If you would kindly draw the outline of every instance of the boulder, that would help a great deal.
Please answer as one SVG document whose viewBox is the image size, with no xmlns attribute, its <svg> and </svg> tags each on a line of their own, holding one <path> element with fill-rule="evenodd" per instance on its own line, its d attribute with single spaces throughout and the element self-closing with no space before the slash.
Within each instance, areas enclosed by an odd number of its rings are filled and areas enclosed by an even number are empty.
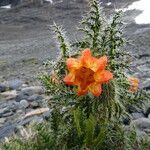
<svg viewBox="0 0 150 150">
<path fill-rule="evenodd" d="M 30 96 L 31 95 L 35 94 L 39 94 L 40 95 L 44 93 L 44 91 L 42 87 L 40 86 L 30 86 L 32 87 L 27 87 L 22 89 L 21 91 L 22 93 Z"/>
<path fill-rule="evenodd" d="M 144 101 L 143 108 L 144 113 L 145 117 L 149 117 L 148 116 L 150 113 L 150 100 L 146 101 Z"/>
<path fill-rule="evenodd" d="M 0 92 L 0 97 L 5 100 L 11 100 L 16 98 L 17 96 L 17 91 L 15 90 L 11 90 L 13 91 L 8 91 L 1 93 Z"/>
<path fill-rule="evenodd" d="M 27 100 L 31 102 L 34 101 L 38 101 L 39 102 L 43 100 L 44 98 L 44 97 L 40 95 L 35 94 L 29 97 L 28 98 Z"/>
<path fill-rule="evenodd" d="M 21 100 L 20 103 L 21 108 L 27 108 L 29 105 L 28 101 L 26 100 Z"/>
<path fill-rule="evenodd" d="M 30 103 L 30 107 L 34 109 L 39 107 L 40 106 L 38 102 L 34 101 Z"/>
<path fill-rule="evenodd" d="M 140 130 L 150 129 L 150 119 L 146 118 L 140 118 L 135 120 L 134 119 L 131 123 L 131 126 L 134 126 Z"/>
<path fill-rule="evenodd" d="M 18 79 L 13 79 L 15 80 L 11 80 L 4 83 L 8 88 L 8 89 L 13 90 L 19 89 L 22 85 L 24 83 L 22 81 Z"/>
<path fill-rule="evenodd" d="M 5 92 L 7 88 L 4 84 L 0 84 L 0 93 L 3 92 Z"/>
<path fill-rule="evenodd" d="M 136 112 L 131 114 L 132 115 L 132 119 L 135 120 L 141 118 L 145 117 L 144 116 L 144 115 L 145 114 Z"/>
<path fill-rule="evenodd" d="M 33 98 L 33 102 L 35 99 L 39 99 L 37 98 L 38 96 L 33 97 L 35 96 L 31 97 L 33 95 L 40 95 L 44 93 L 44 91 L 42 87 L 40 86 L 30 86 L 32 87 L 28 87 L 22 88 L 20 92 L 16 98 L 16 101 L 19 102 L 23 99 L 29 100 L 30 101 L 31 99 L 31 102 Z"/>
</svg>

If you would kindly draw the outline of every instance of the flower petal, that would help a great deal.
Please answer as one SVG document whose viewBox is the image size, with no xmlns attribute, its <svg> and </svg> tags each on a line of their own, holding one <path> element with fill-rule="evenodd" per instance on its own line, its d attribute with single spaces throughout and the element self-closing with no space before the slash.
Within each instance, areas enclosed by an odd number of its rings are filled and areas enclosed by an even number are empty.
<svg viewBox="0 0 150 150">
<path fill-rule="evenodd" d="M 88 89 L 84 89 L 84 90 L 80 88 L 82 87 L 78 86 L 77 95 L 80 96 L 85 95 L 88 91 Z"/>
<path fill-rule="evenodd" d="M 96 70 L 101 69 L 99 70 L 104 70 L 105 69 L 108 62 L 108 60 L 107 56 L 102 56 L 102 57 L 98 59 L 98 63 L 99 67 L 98 65 L 99 68 Z"/>
<path fill-rule="evenodd" d="M 73 73 L 69 73 L 67 76 L 66 75 L 64 79 L 63 79 L 66 84 L 70 85 L 74 85 L 75 75 Z"/>
<path fill-rule="evenodd" d="M 86 48 L 88 49 L 85 49 L 82 53 L 81 60 L 80 58 L 81 61 L 83 66 L 90 69 L 95 72 L 96 70 L 97 72 L 98 66 L 98 59 L 91 56 L 91 52 L 90 49 Z"/>
<path fill-rule="evenodd" d="M 90 67 L 92 63 L 92 58 L 90 49 L 86 48 L 88 49 L 85 49 L 82 53 L 82 57 L 81 55 L 80 60 L 83 66 L 87 68 L 91 68 Z"/>
<path fill-rule="evenodd" d="M 96 83 L 92 83 L 88 88 L 91 93 L 95 96 L 100 96 L 100 95 L 102 92 L 101 84 L 94 82 Z"/>
<path fill-rule="evenodd" d="M 106 66 L 108 61 L 106 56 L 104 56 L 98 59 L 94 57 L 91 56 L 91 54 L 90 49 L 85 49 L 82 53 L 82 55 L 80 59 L 82 63 L 83 66 L 90 69 L 95 72 L 99 69 L 104 70 Z"/>
<path fill-rule="evenodd" d="M 67 67 L 69 70 L 72 69 L 79 69 L 81 66 L 80 61 L 78 59 L 72 58 L 68 58 L 66 62 Z"/>
<path fill-rule="evenodd" d="M 94 74 L 94 78 L 96 82 L 100 83 L 104 83 L 109 81 L 109 80 L 113 79 L 113 75 L 110 71 L 106 70 L 102 70 L 104 71 L 98 71 Z"/>
<path fill-rule="evenodd" d="M 93 70 L 95 72 L 99 70 L 104 70 L 106 67 L 108 61 L 106 56 L 104 56 L 98 59 L 93 57 L 92 58 L 89 65 L 91 70 Z"/>
<path fill-rule="evenodd" d="M 82 53 L 82 57 L 91 57 L 91 50 L 89 48 L 85 48 L 87 49 L 84 49 Z"/>
</svg>

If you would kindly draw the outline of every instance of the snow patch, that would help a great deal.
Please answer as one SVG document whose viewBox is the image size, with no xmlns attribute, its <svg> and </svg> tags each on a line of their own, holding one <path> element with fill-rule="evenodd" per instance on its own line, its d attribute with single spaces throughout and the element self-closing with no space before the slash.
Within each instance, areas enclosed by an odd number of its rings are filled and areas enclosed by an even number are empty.
<svg viewBox="0 0 150 150">
<path fill-rule="evenodd" d="M 0 8 L 6 9 L 10 9 L 11 8 L 11 4 L 9 5 L 1 6 Z"/>
<path fill-rule="evenodd" d="M 105 4 L 107 5 L 108 6 L 109 6 L 113 3 L 109 2 Z"/>
<path fill-rule="evenodd" d="M 128 11 L 129 10 L 140 10 L 143 12 L 135 18 L 135 22 L 138 24 L 150 24 L 150 0 L 139 0 L 141 1 L 134 2 L 130 5 L 129 6 L 129 7 L 121 9 L 117 9 L 114 11 L 120 11 L 120 10 L 124 12 Z"/>
<path fill-rule="evenodd" d="M 49 3 L 53 4 L 53 0 L 45 0 L 47 2 L 51 2 Z"/>
</svg>

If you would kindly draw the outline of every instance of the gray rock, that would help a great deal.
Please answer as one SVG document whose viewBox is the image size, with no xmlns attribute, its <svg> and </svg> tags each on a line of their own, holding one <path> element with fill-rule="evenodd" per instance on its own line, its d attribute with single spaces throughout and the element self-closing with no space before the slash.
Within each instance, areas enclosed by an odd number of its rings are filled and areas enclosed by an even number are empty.
<svg viewBox="0 0 150 150">
<path fill-rule="evenodd" d="M 0 124 L 4 124 L 6 120 L 6 118 L 0 118 Z"/>
<path fill-rule="evenodd" d="M 38 108 L 39 107 L 39 103 L 35 101 L 34 101 L 30 103 L 30 107 L 34 109 L 34 108 Z"/>
<path fill-rule="evenodd" d="M 21 87 L 23 83 L 22 81 L 18 79 L 16 79 L 8 81 L 5 83 L 9 89 L 13 90 L 17 89 Z"/>
<path fill-rule="evenodd" d="M 1 84 L 0 85 L 0 93 L 3 92 L 5 92 L 7 88 L 5 85 Z"/>
<path fill-rule="evenodd" d="M 19 109 L 19 103 L 15 102 L 14 102 L 9 105 L 9 109 L 14 112 L 18 109 Z"/>
<path fill-rule="evenodd" d="M 132 106 L 134 105 L 129 105 L 127 108 L 128 112 L 130 113 L 134 113 L 139 112 L 140 114 L 143 110 L 140 108 Z"/>
<path fill-rule="evenodd" d="M 137 136 L 143 140 L 146 139 L 144 140 L 148 140 L 149 136 L 148 136 L 147 132 L 139 130 L 136 130 Z"/>
<path fill-rule="evenodd" d="M 0 92 L 0 97 L 1 97 L 5 100 L 11 100 L 16 98 L 17 96 L 17 91 L 15 90 L 11 90 L 13 91 L 8 91 L 1 93 Z"/>
<path fill-rule="evenodd" d="M 7 108 L 0 109 L 0 117 L 4 117 L 2 116 L 6 113 L 8 113 L 12 111 L 8 108 L 10 107 L 5 107 Z"/>
<path fill-rule="evenodd" d="M 150 108 L 149 108 L 147 109 L 146 110 L 144 114 L 145 114 L 145 117 L 148 117 L 150 113 Z"/>
<path fill-rule="evenodd" d="M 30 123 L 34 122 L 39 123 L 43 122 L 43 118 L 39 116 L 31 116 L 33 117 L 26 118 L 22 120 L 19 124 L 20 126 L 24 126 L 29 124 Z"/>
<path fill-rule="evenodd" d="M 20 87 L 24 88 L 28 87 L 28 84 L 22 84 L 22 86 Z"/>
<path fill-rule="evenodd" d="M 51 109 L 50 111 L 44 112 L 43 115 L 42 115 L 45 120 L 48 120 L 50 118 L 51 114 Z"/>
<path fill-rule="evenodd" d="M 29 95 L 29 93 L 25 94 L 21 92 L 21 93 L 18 94 L 15 99 L 17 103 L 18 102 L 19 102 L 23 99 L 28 99 Z"/>
<path fill-rule="evenodd" d="M 33 95 L 27 98 L 29 99 L 26 100 L 31 101 L 38 101 L 39 102 L 43 100 L 45 98 L 43 96 L 35 94 L 36 95 Z"/>
<path fill-rule="evenodd" d="M 143 107 L 143 111 L 146 117 L 148 117 L 148 116 L 150 113 L 150 100 L 146 101 L 144 101 Z"/>
<path fill-rule="evenodd" d="M 149 129 L 144 129 L 144 132 L 150 136 L 150 129 L 148 128 Z"/>
<path fill-rule="evenodd" d="M 140 118 L 136 120 L 134 120 L 131 122 L 131 126 L 134 126 L 138 128 L 139 130 L 150 129 L 150 119 L 144 118 Z"/>
<path fill-rule="evenodd" d="M 148 91 L 150 90 L 150 78 L 146 78 L 148 79 L 144 79 L 146 80 L 142 82 L 142 88 Z"/>
<path fill-rule="evenodd" d="M 11 110 L 10 112 L 5 113 L 1 116 L 4 117 L 8 117 L 13 115 L 14 114 Z"/>
<path fill-rule="evenodd" d="M 9 102 L 5 101 L 7 102 L 1 104 L 1 108 L 3 108 L 4 110 L 4 108 L 10 111 L 14 111 L 18 109 L 19 107 L 18 108 L 18 103 L 14 101 L 7 101 Z"/>
<path fill-rule="evenodd" d="M 135 113 L 137 112 L 130 114 L 132 115 L 132 119 L 135 120 L 141 118 L 145 117 L 144 116 L 144 114 L 142 113 L 137 113 L 139 112 Z"/>
<path fill-rule="evenodd" d="M 33 87 L 28 87 L 22 88 L 20 93 L 16 96 L 16 101 L 19 102 L 21 101 L 19 100 L 26 99 L 30 101 L 30 99 L 33 99 L 34 102 L 34 99 L 40 99 L 35 97 L 34 96 L 30 98 L 29 97 L 33 95 L 40 95 L 44 93 L 44 89 L 43 91 L 42 87 L 38 86 L 31 86 Z"/>
<path fill-rule="evenodd" d="M 144 65 L 141 65 L 136 68 L 138 69 L 142 72 L 150 71 L 149 70 L 149 68 L 148 67 Z"/>
<path fill-rule="evenodd" d="M 40 95 L 44 93 L 44 91 L 42 87 L 40 86 L 30 86 L 32 87 L 27 87 L 22 89 L 21 92 L 25 94 L 31 95 L 35 94 L 39 94 Z"/>
<path fill-rule="evenodd" d="M 4 127 L 0 128 L 0 139 L 4 139 L 2 138 L 12 135 L 13 132 L 15 128 L 15 124 L 11 125 L 13 124 L 9 125 L 5 125 Z"/>
<path fill-rule="evenodd" d="M 26 100 L 21 100 L 20 103 L 21 108 L 27 108 L 29 105 L 28 101 Z"/>
</svg>

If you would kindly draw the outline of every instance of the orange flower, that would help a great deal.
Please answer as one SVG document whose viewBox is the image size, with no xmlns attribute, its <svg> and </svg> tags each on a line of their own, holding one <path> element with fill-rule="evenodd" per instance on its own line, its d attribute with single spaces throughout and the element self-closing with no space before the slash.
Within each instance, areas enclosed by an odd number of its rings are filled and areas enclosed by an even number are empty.
<svg viewBox="0 0 150 150">
<path fill-rule="evenodd" d="M 78 86 L 77 94 L 80 96 L 85 94 L 89 91 L 90 92 L 95 96 L 100 96 L 100 95 L 102 91 L 101 85 L 104 83 L 106 83 L 113 78 L 113 74 L 110 71 L 106 70 L 107 62 L 108 61 L 106 56 L 104 56 L 100 58 L 99 59 L 91 56 L 91 52 L 88 48 L 83 51 L 81 56 L 78 58 L 77 59 L 73 58 L 68 58 L 66 62 L 67 67 L 69 71 L 69 74 L 64 78 L 64 82 L 68 85 L 74 85 Z"/>
<path fill-rule="evenodd" d="M 129 77 L 128 79 L 130 82 L 130 86 L 129 90 L 130 92 L 135 93 L 137 91 L 139 84 L 139 80 L 138 79 L 133 77 Z"/>
</svg>

